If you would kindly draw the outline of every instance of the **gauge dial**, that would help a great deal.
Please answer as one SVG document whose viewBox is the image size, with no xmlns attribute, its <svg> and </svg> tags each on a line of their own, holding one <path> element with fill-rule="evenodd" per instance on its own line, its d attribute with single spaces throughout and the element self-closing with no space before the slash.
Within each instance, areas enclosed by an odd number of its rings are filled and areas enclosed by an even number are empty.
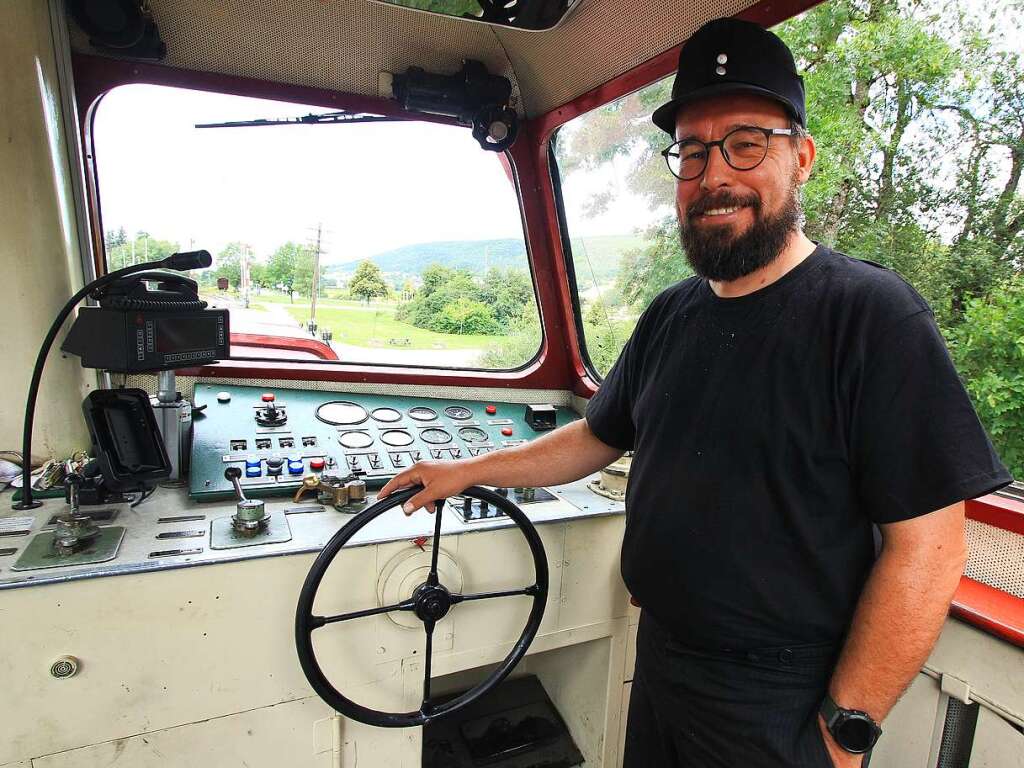
<svg viewBox="0 0 1024 768">
<path fill-rule="evenodd" d="M 474 427 L 464 427 L 458 430 L 459 437 L 467 443 L 480 443 L 488 441 L 488 434 L 481 429 Z"/>
<path fill-rule="evenodd" d="M 445 430 L 436 428 L 424 429 L 420 434 L 420 438 L 425 442 L 431 444 L 445 444 L 452 441 L 452 435 Z"/>
<path fill-rule="evenodd" d="M 407 446 L 413 443 L 414 439 L 410 433 L 404 430 L 392 429 L 383 432 L 380 436 L 381 441 L 387 445 L 395 447 L 402 447 Z"/>
<path fill-rule="evenodd" d="M 437 418 L 437 413 L 431 408 L 423 406 L 412 407 L 408 412 L 408 415 L 415 420 L 420 421 L 431 421 Z"/>
<path fill-rule="evenodd" d="M 376 421 L 386 423 L 391 423 L 400 421 L 402 417 L 401 413 L 397 409 L 386 407 L 381 407 L 373 410 L 370 415 Z"/>
<path fill-rule="evenodd" d="M 463 406 L 448 406 L 444 411 L 446 415 L 455 420 L 465 420 L 471 418 L 473 414 L 471 410 Z"/>
<path fill-rule="evenodd" d="M 333 425 L 350 425 L 362 423 L 367 420 L 368 415 L 365 409 L 358 404 L 346 401 L 332 401 L 317 407 L 316 416 L 320 421 Z"/>
<path fill-rule="evenodd" d="M 346 431 L 338 435 L 339 444 L 347 448 L 359 449 L 368 447 L 373 444 L 373 437 L 366 432 L 358 431 Z"/>
</svg>

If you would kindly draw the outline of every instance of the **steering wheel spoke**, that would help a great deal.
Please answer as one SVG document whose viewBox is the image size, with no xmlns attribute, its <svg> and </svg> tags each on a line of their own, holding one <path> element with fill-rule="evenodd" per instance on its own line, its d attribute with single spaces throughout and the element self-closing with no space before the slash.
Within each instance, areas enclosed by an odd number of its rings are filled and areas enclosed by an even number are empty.
<svg viewBox="0 0 1024 768">
<path fill-rule="evenodd" d="M 440 548 L 441 527 L 444 507 L 445 509 L 446 500 L 438 500 L 435 504 L 434 517 L 434 530 L 431 557 L 431 564 L 426 583 L 430 586 L 437 586 L 439 582 L 437 567 Z"/>
<path fill-rule="evenodd" d="M 470 601 L 513 596 L 536 596 L 540 587 L 536 583 L 527 587 L 517 589 L 467 594 L 452 594 L 450 598 L 452 605 L 464 602 Z"/>
<path fill-rule="evenodd" d="M 436 625 L 432 619 L 424 622 L 426 635 L 424 663 L 423 702 L 422 700 L 421 711 L 425 713 L 429 712 L 430 706 L 431 670 L 433 633 Z"/>
<path fill-rule="evenodd" d="M 357 611 L 326 617 L 313 615 L 309 617 L 310 629 L 316 629 L 326 625 L 355 619 L 397 611 L 413 611 L 415 608 L 415 600 L 409 599 L 398 604 Z"/>
</svg>

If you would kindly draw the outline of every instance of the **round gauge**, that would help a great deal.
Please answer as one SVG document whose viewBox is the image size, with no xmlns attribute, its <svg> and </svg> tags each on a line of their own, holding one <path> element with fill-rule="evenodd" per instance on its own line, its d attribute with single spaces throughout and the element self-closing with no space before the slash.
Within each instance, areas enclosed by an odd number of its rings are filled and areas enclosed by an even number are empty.
<svg viewBox="0 0 1024 768">
<path fill-rule="evenodd" d="M 430 421 L 437 418 L 437 412 L 430 408 L 423 406 L 412 407 L 408 412 L 408 415 L 415 420 L 420 421 Z"/>
<path fill-rule="evenodd" d="M 343 447 L 355 449 L 359 449 L 368 447 L 373 444 L 373 437 L 366 432 L 360 431 L 348 431 L 339 433 L 338 440 Z"/>
<path fill-rule="evenodd" d="M 381 407 L 373 410 L 370 415 L 375 421 L 387 423 L 397 422 L 401 420 L 401 413 L 395 409 L 387 407 Z"/>
<path fill-rule="evenodd" d="M 420 434 L 420 438 L 425 442 L 429 444 L 445 444 L 452 441 L 452 437 L 450 433 L 443 429 L 433 428 L 423 430 Z"/>
<path fill-rule="evenodd" d="M 488 441 L 488 434 L 481 429 L 474 427 L 464 427 L 459 429 L 458 434 L 461 439 L 468 443 L 480 443 Z"/>
<path fill-rule="evenodd" d="M 315 415 L 321 421 L 333 425 L 349 425 L 362 423 L 367 420 L 368 414 L 364 408 L 355 403 L 344 401 L 331 401 L 318 407 Z"/>
<path fill-rule="evenodd" d="M 473 414 L 471 410 L 463 406 L 450 406 L 444 409 L 445 414 L 451 418 L 457 420 L 465 420 L 471 418 Z"/>
<path fill-rule="evenodd" d="M 413 438 L 411 434 L 405 430 L 395 429 L 382 432 L 380 436 L 381 441 L 387 445 L 395 447 L 402 447 L 407 446 L 413 443 Z"/>
</svg>

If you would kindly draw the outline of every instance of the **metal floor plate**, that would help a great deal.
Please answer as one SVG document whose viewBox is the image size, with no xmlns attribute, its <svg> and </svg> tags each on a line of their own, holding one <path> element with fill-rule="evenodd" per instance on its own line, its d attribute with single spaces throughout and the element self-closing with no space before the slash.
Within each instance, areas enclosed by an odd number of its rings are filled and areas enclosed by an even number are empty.
<svg viewBox="0 0 1024 768">
<path fill-rule="evenodd" d="M 34 537 L 18 559 L 10 568 L 14 571 L 21 571 L 59 567 L 85 565 L 106 562 L 115 559 L 125 532 L 125 527 L 121 526 L 100 527 L 100 534 L 86 549 L 69 555 L 61 555 L 54 551 L 53 545 L 55 533 L 52 531 L 39 533 Z"/>
<path fill-rule="evenodd" d="M 211 523 L 211 549 L 227 549 L 286 542 L 291 540 L 292 536 L 290 527 L 284 512 L 272 512 L 265 531 L 253 536 L 247 536 L 239 533 L 232 527 L 232 520 L 230 516 L 214 519 Z"/>
</svg>

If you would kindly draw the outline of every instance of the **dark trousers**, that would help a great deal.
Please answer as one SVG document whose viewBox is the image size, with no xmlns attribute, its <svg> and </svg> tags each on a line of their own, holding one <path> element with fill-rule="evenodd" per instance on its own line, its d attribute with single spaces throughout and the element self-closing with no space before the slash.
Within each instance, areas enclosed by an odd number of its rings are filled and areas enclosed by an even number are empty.
<svg viewBox="0 0 1024 768">
<path fill-rule="evenodd" d="M 838 649 L 833 646 L 796 646 L 735 651 L 701 651 L 679 645 L 646 611 L 642 612 L 637 641 L 637 658 L 631 690 L 625 743 L 624 768 L 833 768 L 817 724 L 817 713 L 835 663 Z"/>
</svg>

